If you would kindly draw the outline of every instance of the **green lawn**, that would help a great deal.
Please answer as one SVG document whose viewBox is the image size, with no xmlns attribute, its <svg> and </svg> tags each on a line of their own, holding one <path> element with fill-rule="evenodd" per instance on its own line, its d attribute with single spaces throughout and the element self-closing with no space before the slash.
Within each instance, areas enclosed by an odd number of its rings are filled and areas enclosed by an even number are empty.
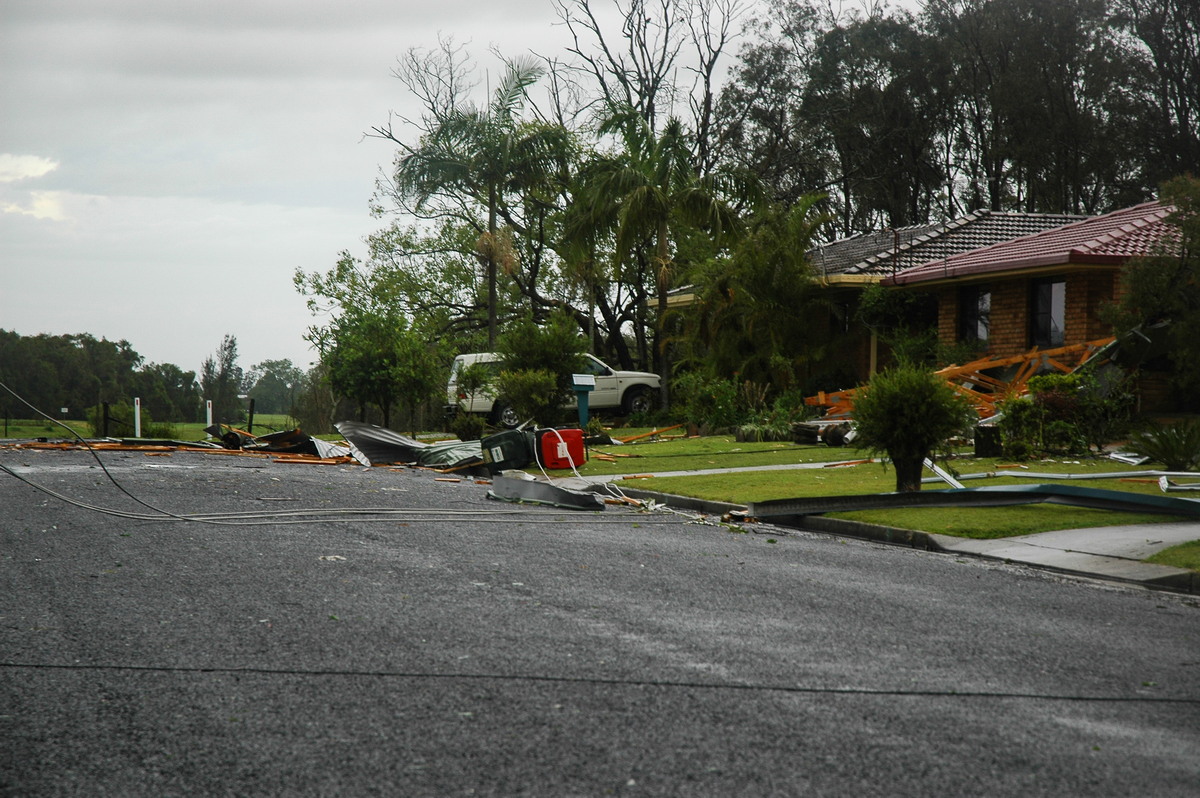
<svg viewBox="0 0 1200 798">
<path fill-rule="evenodd" d="M 6 424 L 0 420 L 0 438 L 25 439 L 35 439 L 41 437 L 53 439 L 68 438 L 72 436 L 58 424 L 42 419 L 8 419 Z M 292 429 L 296 426 L 294 420 L 286 414 L 256 414 L 253 432 L 258 435 L 284 429 Z M 167 437 L 177 440 L 190 441 L 202 440 L 207 436 L 204 431 L 205 423 L 169 423 L 171 433 Z M 92 432 L 87 420 L 66 420 L 62 421 L 82 437 L 92 437 Z M 119 428 L 110 429 L 110 437 L 133 437 L 133 431 Z"/>
<path fill-rule="evenodd" d="M 1200 572 L 1200 541 L 1194 541 L 1175 546 L 1164 550 L 1148 558 L 1147 562 L 1194 570 Z"/>
<path fill-rule="evenodd" d="M 69 433 L 58 424 L 42 419 L 8 419 L 0 422 L 0 438 L 25 439 L 35 439 L 40 437 L 55 438 L 71 437 Z M 73 429 L 80 435 L 86 437 L 90 435 L 90 428 L 86 421 L 74 420 L 65 420 L 64 423 Z"/>
<path fill-rule="evenodd" d="M 880 493 L 895 491 L 895 472 L 878 462 L 853 465 L 832 465 L 823 468 L 646 478 L 618 483 L 649 490 L 740 504 L 777 499 Z M 914 508 L 832 513 L 828 516 L 909 529 L 973 538 L 1009 537 L 1059 529 L 1184 520 L 1153 513 L 1125 513 L 1049 504 L 1037 504 L 986 508 Z M 849 462 L 866 456 L 855 449 L 771 444 L 736 443 L 730 438 L 715 437 L 622 447 L 598 447 L 599 451 L 637 453 L 639 458 L 621 458 L 618 463 L 590 461 L 580 472 L 586 474 L 651 474 L 672 471 L 773 463 Z M 950 464 L 959 475 L 1005 471 L 1023 471 L 1059 474 L 1106 473 L 1155 470 L 1153 465 L 1137 468 L 1105 458 L 1056 459 L 1026 463 L 1024 469 L 1003 460 L 962 456 Z M 1116 477 L 1052 483 L 1068 484 L 1162 496 L 1154 478 Z M 993 477 L 962 480 L 967 487 L 1004 484 L 1033 484 L 1052 481 L 1034 477 Z M 924 490 L 943 489 L 945 483 L 928 483 Z"/>
</svg>

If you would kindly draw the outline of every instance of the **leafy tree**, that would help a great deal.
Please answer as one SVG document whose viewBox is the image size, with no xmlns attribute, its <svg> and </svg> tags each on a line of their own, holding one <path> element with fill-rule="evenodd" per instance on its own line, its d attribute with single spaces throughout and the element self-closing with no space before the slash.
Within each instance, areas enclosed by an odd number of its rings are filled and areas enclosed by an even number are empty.
<svg viewBox="0 0 1200 798">
<path fill-rule="evenodd" d="M 1185 403 L 1194 403 L 1194 398 L 1200 391 L 1200 370 L 1195 366 L 1200 360 L 1200 179 L 1185 175 L 1163 185 L 1161 201 L 1174 207 L 1167 221 L 1178 229 L 1178 239 L 1164 243 L 1160 255 L 1132 260 L 1122 268 L 1120 299 L 1108 316 L 1118 331 L 1125 332 L 1138 328 L 1163 327 L 1164 342 L 1176 395 Z"/>
<path fill-rule="evenodd" d="M 200 387 L 204 399 L 212 401 L 214 421 L 218 423 L 234 423 L 244 418 L 245 407 L 239 396 L 243 391 L 243 370 L 237 364 L 237 344 L 235 335 L 226 334 L 216 353 L 203 361 L 200 378 Z"/>
<path fill-rule="evenodd" d="M 1185 0 L 928 0 L 917 17 L 872 3 L 862 11 L 830 4 L 770 0 L 749 27 L 750 37 L 722 93 L 718 119 L 723 158 L 752 168 L 786 202 L 815 189 L 827 190 L 844 236 L 882 225 L 902 226 L 985 207 L 997 210 L 1100 212 L 1147 199 L 1163 176 L 1192 168 L 1200 151 L 1197 38 L 1200 34 L 1200 10 Z"/>
<path fill-rule="evenodd" d="M 322 361 L 315 364 L 305 375 L 296 396 L 296 401 L 292 413 L 298 426 L 313 434 L 331 433 L 335 430 L 334 425 L 337 401 L 330 386 L 328 377 L 329 367 Z"/>
<path fill-rule="evenodd" d="M 201 398 L 195 372 L 183 370 L 173 364 L 148 364 L 138 371 L 134 379 L 134 395 L 141 398 L 143 407 L 153 413 L 155 418 L 176 421 L 192 421 L 202 418 Z"/>
<path fill-rule="evenodd" d="M 762 12 L 751 19 L 746 29 L 753 37 L 743 45 L 721 93 L 716 109 L 717 139 L 722 162 L 736 164 L 759 175 L 774 200 L 788 204 L 828 183 L 828 171 L 820 123 L 808 116 L 802 108 L 816 41 L 822 29 L 822 15 L 815 4 L 784 0 L 773 0 L 763 4 Z"/>
<path fill-rule="evenodd" d="M 257 411 L 265 413 L 291 413 L 296 396 L 304 377 L 303 371 L 293 365 L 290 359 L 264 361 L 252 367 L 246 376 L 246 384 L 250 386 L 247 392 L 255 401 Z"/>
<path fill-rule="evenodd" d="M 360 312 L 347 308 L 331 327 L 328 347 L 323 353 L 322 361 L 327 364 L 329 384 L 336 395 L 352 399 L 358 404 L 360 420 L 365 420 L 366 405 L 373 404 L 381 410 L 384 426 L 390 426 L 392 407 L 398 403 L 406 410 L 410 429 L 415 425 L 417 409 L 444 388 L 443 376 L 435 347 L 430 345 L 398 315 Z"/>
<path fill-rule="evenodd" d="M 1139 54 L 1115 35 L 1105 0 L 1068 0 L 1051 4 L 1035 0 L 931 0 L 924 8 L 924 21 L 954 63 L 953 89 L 957 99 L 955 153 L 966 206 L 1050 212 L 1095 212 L 1135 201 L 1149 193 L 1153 183 L 1129 184 L 1145 151 L 1138 139 L 1125 134 L 1140 127 L 1141 106 L 1127 103 L 1130 93 L 1113 92 L 1113 85 L 1144 85 L 1145 75 L 1140 69 Z"/>
<path fill-rule="evenodd" d="M 540 325 L 529 319 L 522 320 L 509 326 L 498 342 L 497 351 L 501 357 L 501 370 L 496 379 L 496 389 L 499 396 L 514 407 L 521 416 L 538 418 L 544 423 L 567 403 L 571 390 L 571 375 L 582 370 L 586 343 L 573 319 L 562 313 L 551 315 L 547 323 Z"/>
<path fill-rule="evenodd" d="M 694 275 L 697 297 L 695 306 L 681 310 L 681 343 L 690 367 L 706 369 L 719 378 L 767 384 L 782 392 L 801 383 L 808 368 L 820 359 L 824 345 L 825 331 L 813 321 L 825 317 L 822 295 L 812 275 L 805 253 L 810 250 L 819 227 L 827 218 L 816 209 L 822 195 L 808 195 L 790 209 L 774 206 L 751 218 L 746 236 L 736 244 L 728 257 L 712 259 Z"/>
<path fill-rule="evenodd" d="M 486 347 L 485 336 L 479 331 L 486 330 L 486 301 L 480 297 L 483 290 L 472 258 L 462 255 L 463 250 L 472 249 L 462 227 L 444 221 L 431 231 L 394 224 L 368 237 L 369 258 L 364 262 L 344 251 L 333 268 L 323 273 L 295 271 L 293 282 L 298 291 L 307 297 L 307 307 L 316 316 L 352 307 L 379 313 L 395 313 L 406 318 L 420 319 L 422 329 L 428 337 L 455 341 L 461 351 L 483 351 Z M 308 331 L 305 339 L 319 346 L 321 327 L 315 326 Z"/>
<path fill-rule="evenodd" d="M 421 214 L 436 200 L 445 200 L 442 213 L 451 213 L 479 230 L 475 251 L 486 273 L 489 347 L 495 342 L 498 326 L 498 270 L 513 271 L 515 255 L 510 239 L 501 233 L 501 216 L 513 198 L 536 195 L 541 187 L 562 174 L 571 144 L 564 128 L 556 125 L 518 122 L 516 113 L 528 87 L 544 72 L 534 61 L 511 62 L 487 109 L 468 108 L 451 110 L 413 149 L 407 146 L 388 131 L 377 131 L 404 147 L 404 154 L 398 158 L 395 179 L 395 194 L 403 200 L 412 200 L 414 210 Z M 479 219 L 474 210 L 482 209 L 483 219 Z"/>
<path fill-rule="evenodd" d="M 843 25 L 834 25 L 817 38 L 803 102 L 802 114 L 820 125 L 822 140 L 832 172 L 828 181 L 839 189 L 834 203 L 843 235 L 880 225 L 899 227 L 926 221 L 934 212 L 943 211 L 946 177 L 944 173 L 943 134 L 948 126 L 950 65 L 937 41 L 916 29 L 907 15 L 894 17 L 872 16 Z"/>
<path fill-rule="evenodd" d="M 68 407 L 68 413 L 80 417 L 86 408 L 99 402 L 129 401 L 134 394 L 136 374 L 143 360 L 126 341 L 113 342 L 84 333 L 71 335 L 40 335 L 26 337 L 0 332 L 0 378 L 26 401 L 44 412 L 57 416 L 61 408 Z M 13 399 L 13 411 L 26 412 L 25 404 Z"/>
<path fill-rule="evenodd" d="M 1148 56 L 1146 65 L 1148 76 L 1139 81 L 1149 107 L 1135 133 L 1150 143 L 1146 173 L 1151 181 L 1160 182 L 1196 168 L 1200 161 L 1200 70 L 1200 5 L 1190 0 L 1114 0 L 1115 21 L 1131 33 L 1143 45 Z"/>
<path fill-rule="evenodd" d="M 663 375 L 663 403 L 667 404 L 671 359 L 665 343 L 664 328 L 668 305 L 668 294 L 677 276 L 673 250 L 683 238 L 682 227 L 688 225 L 708 231 L 718 243 L 735 238 L 743 225 L 736 204 L 758 201 L 758 184 L 748 175 L 731 171 L 699 176 L 692 166 L 686 133 L 679 119 L 669 120 L 661 135 L 655 135 L 646 120 L 632 108 L 615 112 L 600 125 L 600 134 L 619 134 L 623 147 L 617 154 L 599 156 L 583 169 L 581 196 L 591 223 L 614 230 L 615 256 L 619 263 L 640 245 L 649 242 L 658 313 L 659 345 L 655 351 L 659 373 Z"/>
<path fill-rule="evenodd" d="M 853 412 L 856 433 L 855 446 L 875 452 L 886 452 L 896 472 L 896 491 L 901 492 L 920 491 L 923 461 L 953 436 L 964 433 L 976 419 L 974 409 L 949 383 L 931 372 L 916 366 L 902 364 L 875 374 L 868 384 L 859 389 L 855 398 Z"/>
<path fill-rule="evenodd" d="M 913 365 L 933 365 L 937 359 L 938 350 L 936 297 L 926 292 L 913 290 L 905 291 L 891 290 L 872 283 L 862 290 L 855 313 L 856 320 L 872 332 L 884 343 L 895 360 Z"/>
</svg>

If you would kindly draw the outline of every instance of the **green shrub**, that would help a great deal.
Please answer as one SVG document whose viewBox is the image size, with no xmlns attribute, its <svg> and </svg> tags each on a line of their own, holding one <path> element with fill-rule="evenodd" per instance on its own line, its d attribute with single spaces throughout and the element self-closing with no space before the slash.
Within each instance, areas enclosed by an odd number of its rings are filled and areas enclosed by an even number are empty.
<svg viewBox="0 0 1200 798">
<path fill-rule="evenodd" d="M 557 375 L 544 369 L 501 370 L 495 380 L 495 387 L 501 403 L 509 404 L 521 419 L 535 419 L 540 425 L 547 426 L 556 423 L 569 396 Z"/>
<path fill-rule="evenodd" d="M 999 405 L 1001 416 L 997 424 L 999 430 L 1002 450 L 1006 458 L 1017 460 L 1031 459 L 1043 450 L 1042 438 L 1043 410 L 1027 397 L 1015 397 L 1006 400 Z"/>
<path fill-rule="evenodd" d="M 1200 423 L 1193 420 L 1150 428 L 1134 435 L 1125 448 L 1132 453 L 1149 458 L 1153 461 L 1162 463 L 1168 471 L 1188 471 L 1200 466 Z"/>
<path fill-rule="evenodd" d="M 542 325 L 528 319 L 517 321 L 508 326 L 497 342 L 497 351 L 501 357 L 501 369 L 509 371 L 526 371 L 539 370 L 548 372 L 553 375 L 562 391 L 570 393 L 571 385 L 571 375 L 582 370 L 587 342 L 580 334 L 579 327 L 572 318 L 563 313 L 555 313 Z"/>
<path fill-rule="evenodd" d="M 736 380 L 716 378 L 699 372 L 690 372 L 679 376 L 674 380 L 672 389 L 678 411 L 684 420 L 712 430 L 732 428 L 748 420 L 748 413 L 739 406 L 739 385 Z"/>
<path fill-rule="evenodd" d="M 477 361 L 461 368 L 456 376 L 456 385 L 459 392 L 466 395 L 469 403 L 474 401 L 475 397 L 491 385 L 495 371 L 491 363 Z"/>
<path fill-rule="evenodd" d="M 999 423 L 1005 456 L 1014 459 L 1025 459 L 1043 454 L 1083 454 L 1093 447 L 1099 450 L 1123 434 L 1128 426 L 1134 403 L 1128 377 L 1111 370 L 1099 373 L 1046 374 L 1033 377 L 1028 382 L 1029 396 L 1005 400 L 1000 407 L 1003 415 Z"/>
<path fill-rule="evenodd" d="M 793 425 L 816 417 L 816 409 L 805 404 L 803 395 L 795 390 L 780 395 L 774 401 L 769 409 L 765 408 L 748 421 L 739 426 L 737 432 L 739 440 L 756 441 L 787 441 L 793 439 Z"/>
<path fill-rule="evenodd" d="M 486 421 L 484 417 L 479 415 L 460 412 L 453 417 L 450 423 L 450 431 L 463 441 L 477 440 L 481 438 L 486 428 Z"/>
<path fill-rule="evenodd" d="M 853 414 L 856 430 L 855 447 L 878 452 L 886 452 L 896 470 L 896 490 L 902 492 L 919 491 L 923 461 L 954 437 L 965 433 L 977 419 L 974 409 L 950 384 L 930 371 L 911 365 L 900 365 L 875 375 L 868 384 L 858 391 L 854 401 Z"/>
</svg>

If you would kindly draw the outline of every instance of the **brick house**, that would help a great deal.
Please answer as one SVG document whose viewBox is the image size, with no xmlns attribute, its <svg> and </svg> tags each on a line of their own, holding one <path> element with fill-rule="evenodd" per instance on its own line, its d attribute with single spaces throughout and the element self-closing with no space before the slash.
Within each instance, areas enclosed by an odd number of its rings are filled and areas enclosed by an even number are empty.
<svg viewBox="0 0 1200 798">
<path fill-rule="evenodd" d="M 865 381 L 886 362 L 888 356 L 873 334 L 851 323 L 861 292 L 865 286 L 883 281 L 911 267 L 956 255 L 1085 219 L 1079 215 L 1005 212 L 979 210 L 947 222 L 869 232 L 834 241 L 815 248 L 809 252 L 814 278 L 828 290 L 829 306 L 834 309 L 828 323 L 829 337 L 847 374 L 842 377 L 843 384 L 824 387 L 848 387 Z"/>
<path fill-rule="evenodd" d="M 938 337 L 944 343 L 977 343 L 988 355 L 1014 355 L 1029 351 L 1083 343 L 1113 334 L 1098 318 L 1099 309 L 1117 296 L 1120 267 L 1132 258 L 1150 255 L 1175 238 L 1177 230 L 1164 221 L 1171 209 L 1154 201 L 925 263 L 885 277 L 880 284 L 898 288 L 918 288 L 936 293 L 938 307 Z"/>
</svg>

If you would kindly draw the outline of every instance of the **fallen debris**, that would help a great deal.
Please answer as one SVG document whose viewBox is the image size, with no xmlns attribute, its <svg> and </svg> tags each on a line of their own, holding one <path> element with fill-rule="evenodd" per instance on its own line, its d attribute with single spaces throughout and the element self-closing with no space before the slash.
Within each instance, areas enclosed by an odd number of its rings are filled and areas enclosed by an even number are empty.
<svg viewBox="0 0 1200 798">
<path fill-rule="evenodd" d="M 1200 518 L 1200 501 L 1067 485 L 1029 484 L 1021 485 L 873 494 L 786 499 L 749 503 L 747 514 L 764 519 L 783 518 L 860 510 L 942 506 L 983 507 L 1039 503 L 1043 502 L 1116 511 L 1156 513 Z"/>
<path fill-rule="evenodd" d="M 1200 490 L 1200 482 L 1184 483 L 1177 483 L 1163 475 L 1158 478 L 1157 483 L 1162 492 L 1175 491 L 1191 491 Z"/>
<path fill-rule="evenodd" d="M 488 498 L 510 502 L 546 505 L 564 509 L 584 510 L 595 511 L 604 509 L 604 500 L 597 494 L 558 486 L 539 480 L 525 472 L 509 470 L 496 475 L 493 479 L 492 488 L 487 494 Z"/>
<path fill-rule="evenodd" d="M 348 447 L 317 439 L 297 428 L 290 430 L 280 431 L 257 437 L 243 430 L 223 425 L 204 428 L 207 433 L 219 436 L 225 451 L 306 455 L 342 462 L 344 458 L 349 458 L 353 455 Z"/>
<path fill-rule="evenodd" d="M 952 365 L 934 372 L 942 377 L 973 404 L 980 418 L 985 419 L 995 415 L 997 402 L 1007 397 L 1022 394 L 1026 391 L 1029 378 L 1043 371 L 1070 373 L 1097 356 L 1103 357 L 1117 339 L 1110 337 L 1078 344 L 1048 349 L 1033 349 L 1017 355 L 1005 356 L 990 355 L 961 365 Z M 806 405 L 825 407 L 824 419 L 840 418 L 847 419 L 852 416 L 853 402 L 857 389 L 821 393 L 805 398 Z"/>
<path fill-rule="evenodd" d="M 635 441 L 654 437 L 666 432 L 681 428 L 687 425 L 683 423 L 661 428 L 656 428 L 652 431 L 631 436 L 618 438 L 622 443 L 629 443 Z"/>
<path fill-rule="evenodd" d="M 351 449 L 357 459 L 365 465 L 382 465 L 403 464 L 450 470 L 465 470 L 483 463 L 481 441 L 464 441 L 454 440 L 431 444 L 416 440 L 376 425 L 350 421 L 340 421 L 334 425 L 351 445 Z"/>
</svg>

